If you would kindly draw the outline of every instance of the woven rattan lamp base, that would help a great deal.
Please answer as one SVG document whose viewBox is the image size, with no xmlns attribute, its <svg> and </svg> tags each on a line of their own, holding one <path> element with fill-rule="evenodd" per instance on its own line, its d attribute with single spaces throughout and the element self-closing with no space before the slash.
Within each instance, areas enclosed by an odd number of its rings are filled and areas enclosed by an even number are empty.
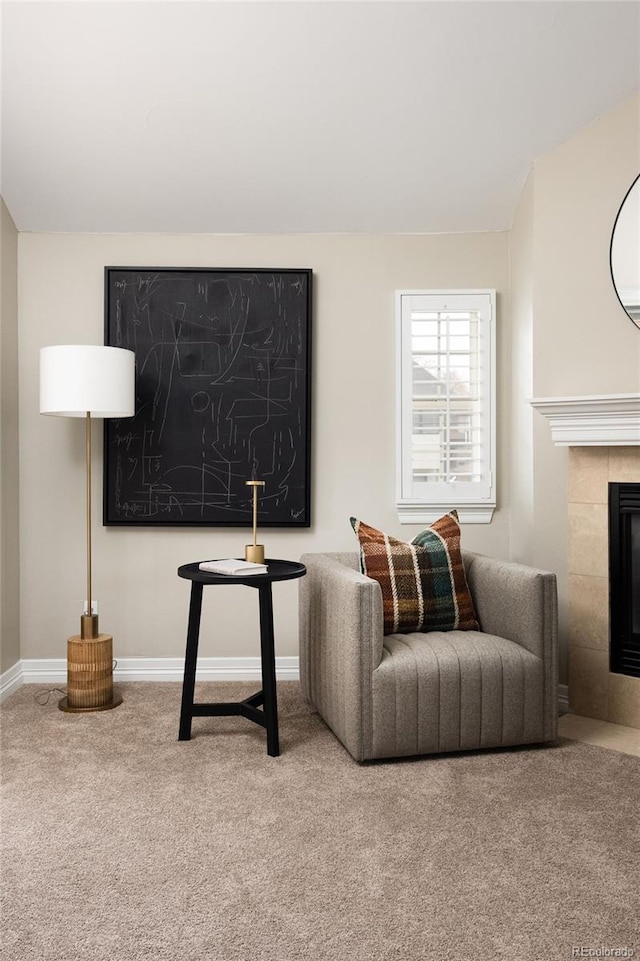
<svg viewBox="0 0 640 961">
<path fill-rule="evenodd" d="M 67 696 L 60 701 L 58 706 L 61 710 L 71 713 L 81 713 L 113 709 L 122 703 L 122 696 L 113 696 L 113 674 L 112 635 L 100 634 L 94 638 L 83 638 L 77 635 L 67 638 Z"/>
</svg>

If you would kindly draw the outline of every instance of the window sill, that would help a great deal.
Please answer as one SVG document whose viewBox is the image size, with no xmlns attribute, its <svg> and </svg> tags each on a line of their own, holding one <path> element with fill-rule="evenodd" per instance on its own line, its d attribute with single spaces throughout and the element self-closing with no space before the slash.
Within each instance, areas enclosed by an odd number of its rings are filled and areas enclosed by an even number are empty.
<svg viewBox="0 0 640 961">
<path fill-rule="evenodd" d="M 432 504 L 413 503 L 397 503 L 398 519 L 401 524 L 427 524 L 431 523 L 450 511 L 455 507 L 461 524 L 487 524 L 491 523 L 496 504 L 488 504 L 458 505 L 450 503 Z"/>
</svg>

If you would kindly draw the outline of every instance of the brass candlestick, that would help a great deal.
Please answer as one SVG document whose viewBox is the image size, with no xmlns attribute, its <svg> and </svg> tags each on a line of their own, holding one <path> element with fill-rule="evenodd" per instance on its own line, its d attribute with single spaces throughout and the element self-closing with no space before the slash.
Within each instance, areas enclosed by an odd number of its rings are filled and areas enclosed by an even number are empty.
<svg viewBox="0 0 640 961">
<path fill-rule="evenodd" d="M 258 498 L 258 487 L 265 487 L 265 482 L 260 480 L 249 480 L 245 482 L 246 486 L 253 487 L 253 544 L 245 546 L 245 560 L 250 562 L 259 563 L 264 563 L 265 556 L 263 544 L 257 544 L 257 520 Z"/>
</svg>

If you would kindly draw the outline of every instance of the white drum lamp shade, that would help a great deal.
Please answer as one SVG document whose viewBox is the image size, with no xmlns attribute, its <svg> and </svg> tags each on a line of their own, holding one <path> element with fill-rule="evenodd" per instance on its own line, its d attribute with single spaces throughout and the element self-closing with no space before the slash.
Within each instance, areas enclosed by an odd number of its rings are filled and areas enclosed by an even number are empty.
<svg viewBox="0 0 640 961">
<path fill-rule="evenodd" d="M 108 346 L 65 345 L 40 348 L 40 413 L 60 416 L 83 417 L 88 413 L 97 418 L 121 418 L 133 416 L 135 412 L 135 356 L 133 351 Z"/>
</svg>

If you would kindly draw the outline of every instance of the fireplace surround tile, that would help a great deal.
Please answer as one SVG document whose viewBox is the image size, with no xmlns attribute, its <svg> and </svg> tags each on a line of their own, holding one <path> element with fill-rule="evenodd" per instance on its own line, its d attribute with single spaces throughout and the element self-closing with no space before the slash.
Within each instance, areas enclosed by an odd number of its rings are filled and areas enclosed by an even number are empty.
<svg viewBox="0 0 640 961">
<path fill-rule="evenodd" d="M 569 647 L 569 697 L 571 709 L 574 713 L 602 720 L 609 720 L 609 685 L 608 681 L 609 661 L 608 653 L 585 648 Z"/>
<path fill-rule="evenodd" d="M 608 594 L 608 579 L 604 577 L 574 574 L 570 574 L 568 579 L 569 591 L 569 604 L 571 613 L 570 624 L 570 642 L 572 646 L 608 652 L 609 647 Z"/>
<path fill-rule="evenodd" d="M 611 673 L 609 677 L 609 720 L 614 723 L 636 728 L 640 728 L 640 678 Z"/>
<path fill-rule="evenodd" d="M 607 504 L 608 500 L 609 465 L 609 448 L 586 448 L 570 448 L 571 469 L 568 475 L 568 503 Z"/>
<path fill-rule="evenodd" d="M 608 480 L 612 482 L 626 483 L 635 483 L 640 482 L 640 447 L 621 447 L 609 449 L 609 475 Z"/>
<path fill-rule="evenodd" d="M 608 513 L 606 504 L 569 503 L 569 514 L 568 573 L 604 577 L 608 577 Z"/>
</svg>

